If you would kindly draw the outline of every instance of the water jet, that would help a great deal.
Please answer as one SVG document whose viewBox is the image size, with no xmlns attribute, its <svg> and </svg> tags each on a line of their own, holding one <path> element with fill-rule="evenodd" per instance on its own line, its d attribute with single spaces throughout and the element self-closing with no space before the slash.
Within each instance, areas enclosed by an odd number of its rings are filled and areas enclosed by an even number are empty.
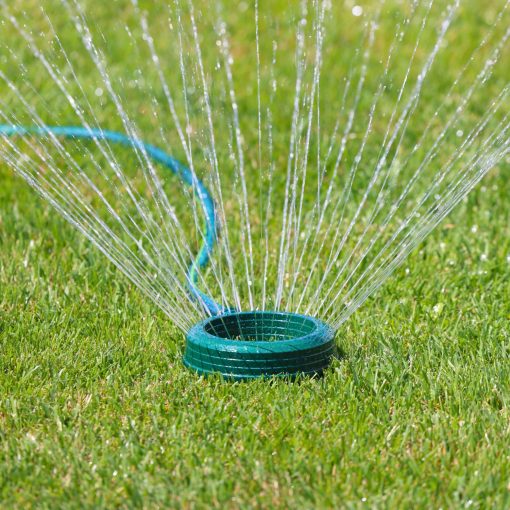
<svg viewBox="0 0 510 510">
<path fill-rule="evenodd" d="M 100 18 L 88 24 L 86 2 L 64 2 L 68 24 L 60 31 L 43 8 L 44 27 L 31 30 L 19 21 L 26 15 L 14 6 L 3 6 L 5 42 L 15 33 L 20 41 L 6 45 L 0 79 L 6 94 L 0 109 L 0 162 L 5 162 L 96 247 L 176 325 L 188 340 L 183 363 L 202 374 L 217 372 L 234 379 L 321 372 L 332 360 L 334 334 L 489 171 L 510 157 L 510 130 L 508 64 L 504 58 L 509 41 L 507 2 L 494 12 L 494 20 L 466 48 L 458 49 L 450 30 L 464 14 L 457 0 L 447 7 L 439 2 L 412 2 L 386 18 L 380 8 L 351 11 L 355 18 L 367 18 L 360 26 L 342 27 L 344 7 L 327 2 L 302 2 L 289 23 L 274 23 L 271 9 L 261 17 L 264 37 L 259 38 L 258 2 L 254 7 L 254 44 L 233 38 L 225 8 L 195 10 L 192 0 L 170 6 L 168 27 L 140 10 L 136 1 L 126 11 L 126 22 L 102 32 Z M 124 70 L 112 48 L 124 48 L 131 62 Z M 347 36 L 353 56 L 337 50 L 339 41 Z M 47 101 L 37 86 L 46 78 L 52 86 Z M 112 146 L 128 148 L 134 157 L 131 161 Z M 28 49 L 29 67 L 16 49 Z M 181 182 L 166 182 L 171 173 Z"/>
</svg>

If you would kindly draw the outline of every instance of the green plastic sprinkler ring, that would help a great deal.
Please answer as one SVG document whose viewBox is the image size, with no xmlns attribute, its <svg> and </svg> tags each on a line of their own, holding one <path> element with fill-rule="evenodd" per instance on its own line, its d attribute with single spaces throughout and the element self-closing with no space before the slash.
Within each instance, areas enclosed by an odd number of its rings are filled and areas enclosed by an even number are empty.
<svg viewBox="0 0 510 510">
<path fill-rule="evenodd" d="M 188 333 L 186 339 L 186 347 L 183 361 L 185 365 L 203 375 L 218 373 L 229 379 L 240 380 L 260 377 L 310 375 L 320 374 L 330 363 L 335 353 L 334 330 L 322 321 L 309 316 L 286 312 L 255 311 L 251 312 L 234 312 L 210 318 L 194 326 Z"/>
</svg>

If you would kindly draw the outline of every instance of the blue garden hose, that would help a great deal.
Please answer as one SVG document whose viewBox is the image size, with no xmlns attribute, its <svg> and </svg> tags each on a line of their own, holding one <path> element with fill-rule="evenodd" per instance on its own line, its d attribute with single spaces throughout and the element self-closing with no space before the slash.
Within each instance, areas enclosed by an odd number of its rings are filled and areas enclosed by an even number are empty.
<svg viewBox="0 0 510 510">
<path fill-rule="evenodd" d="M 198 198 L 205 216 L 205 224 L 202 244 L 197 255 L 190 265 L 186 276 L 190 295 L 201 304 L 208 314 L 215 316 L 229 310 L 217 303 L 213 298 L 199 290 L 198 285 L 199 272 L 209 264 L 211 255 L 217 240 L 217 228 L 214 202 L 205 184 L 193 174 L 191 170 L 174 158 L 155 146 L 114 131 L 70 126 L 56 126 L 30 127 L 7 125 L 0 125 L 0 135 L 6 136 L 23 135 L 30 135 L 43 136 L 51 133 L 57 136 L 73 139 L 89 139 L 106 140 L 116 144 L 145 151 L 150 158 L 168 169 L 180 178 L 182 182 L 192 187 Z"/>
</svg>

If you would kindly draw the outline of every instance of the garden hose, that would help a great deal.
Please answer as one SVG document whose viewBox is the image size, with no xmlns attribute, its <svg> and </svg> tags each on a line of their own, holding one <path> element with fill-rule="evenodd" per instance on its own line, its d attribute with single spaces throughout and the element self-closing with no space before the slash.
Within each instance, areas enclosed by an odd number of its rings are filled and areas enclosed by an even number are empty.
<svg viewBox="0 0 510 510">
<path fill-rule="evenodd" d="M 8 136 L 19 135 L 34 135 L 43 136 L 48 134 L 73 139 L 106 140 L 115 144 L 142 150 L 153 160 L 168 169 L 175 174 L 185 183 L 192 187 L 198 198 L 205 216 L 205 225 L 202 244 L 197 255 L 189 267 L 188 272 L 186 276 L 190 293 L 195 300 L 199 302 L 210 315 L 217 315 L 226 310 L 209 296 L 198 289 L 197 285 L 200 270 L 206 267 L 210 259 L 217 237 L 217 230 L 214 201 L 206 187 L 190 170 L 177 160 L 160 149 L 144 142 L 113 131 L 70 126 L 53 126 L 31 127 L 0 125 L 0 135 Z"/>
<path fill-rule="evenodd" d="M 295 313 L 272 311 L 241 312 L 222 306 L 198 288 L 199 272 L 209 263 L 217 238 L 217 227 L 214 201 L 204 183 L 189 169 L 177 160 L 155 146 L 114 131 L 70 126 L 53 126 L 31 127 L 0 125 L 0 136 L 30 135 L 43 136 L 50 134 L 72 139 L 106 140 L 112 143 L 144 151 L 151 159 L 168 169 L 180 178 L 183 183 L 191 186 L 201 205 L 205 218 L 205 224 L 202 244 L 197 255 L 190 265 L 186 276 L 190 296 L 201 305 L 210 317 L 191 328 L 186 335 L 186 347 L 183 359 L 185 365 L 203 375 L 219 373 L 225 378 L 236 380 L 275 376 L 319 375 L 330 363 L 335 351 L 334 337 L 336 332 L 325 323 L 315 318 Z"/>
</svg>

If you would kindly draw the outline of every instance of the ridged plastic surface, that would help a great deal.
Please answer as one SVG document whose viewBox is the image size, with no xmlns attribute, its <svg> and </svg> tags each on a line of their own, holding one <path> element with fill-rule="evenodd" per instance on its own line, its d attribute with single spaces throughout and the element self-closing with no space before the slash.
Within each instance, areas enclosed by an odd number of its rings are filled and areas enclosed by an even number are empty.
<svg viewBox="0 0 510 510">
<path fill-rule="evenodd" d="M 185 365 L 201 374 L 221 373 L 224 377 L 234 379 L 248 379 L 257 377 L 280 376 L 295 376 L 299 374 L 307 374 L 311 375 L 321 373 L 330 363 L 335 352 L 334 337 L 335 331 L 322 321 L 304 315 L 282 312 L 255 311 L 232 313 L 210 318 L 196 325 L 188 332 L 184 360 Z"/>
</svg>

